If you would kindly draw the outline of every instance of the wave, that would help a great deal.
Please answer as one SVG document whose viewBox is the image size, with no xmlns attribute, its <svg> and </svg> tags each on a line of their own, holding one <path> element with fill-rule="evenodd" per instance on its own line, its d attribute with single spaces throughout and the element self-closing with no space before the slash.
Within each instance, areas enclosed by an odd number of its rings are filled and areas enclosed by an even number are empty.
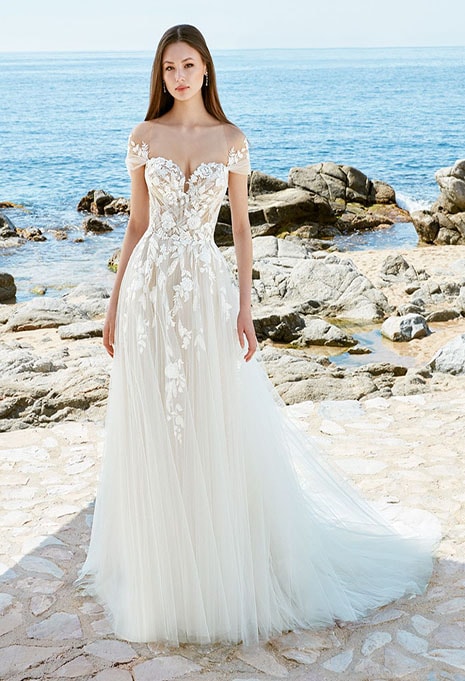
<svg viewBox="0 0 465 681">
<path fill-rule="evenodd" d="M 433 201 L 424 199 L 415 199 L 401 192 L 396 192 L 396 200 L 398 205 L 402 208 L 406 210 L 411 213 L 412 212 L 420 210 L 428 210 L 433 203 Z"/>
</svg>

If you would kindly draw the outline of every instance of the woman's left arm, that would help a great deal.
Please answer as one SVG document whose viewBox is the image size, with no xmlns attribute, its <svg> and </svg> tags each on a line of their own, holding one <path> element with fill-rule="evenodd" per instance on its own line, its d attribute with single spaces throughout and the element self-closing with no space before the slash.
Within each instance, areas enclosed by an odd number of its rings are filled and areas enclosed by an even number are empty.
<svg viewBox="0 0 465 681">
<path fill-rule="evenodd" d="M 231 212 L 233 236 L 237 263 L 240 298 L 240 305 L 237 320 L 237 331 L 240 344 L 244 349 L 244 334 L 247 340 L 248 348 L 244 357 L 245 361 L 249 361 L 257 349 L 257 341 L 252 318 L 251 301 L 252 268 L 253 256 L 251 231 L 248 213 L 248 202 L 247 175 L 238 173 L 230 172 L 228 190 Z"/>
</svg>

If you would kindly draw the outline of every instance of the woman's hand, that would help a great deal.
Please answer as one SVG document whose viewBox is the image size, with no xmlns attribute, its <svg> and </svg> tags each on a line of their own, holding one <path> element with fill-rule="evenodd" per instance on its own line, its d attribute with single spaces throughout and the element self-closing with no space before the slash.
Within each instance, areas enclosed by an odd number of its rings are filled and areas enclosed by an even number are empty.
<svg viewBox="0 0 465 681">
<path fill-rule="evenodd" d="M 244 334 L 247 340 L 248 348 L 247 352 L 244 356 L 245 361 L 249 361 L 255 352 L 258 345 L 253 322 L 252 317 L 251 310 L 244 310 L 240 309 L 237 319 L 237 330 L 239 341 L 241 348 L 244 348 Z"/>
<path fill-rule="evenodd" d="M 103 344 L 106 350 L 111 357 L 115 356 L 114 355 L 114 341 L 115 331 L 116 309 L 116 305 L 110 302 L 106 315 L 104 324 L 103 333 Z"/>
</svg>

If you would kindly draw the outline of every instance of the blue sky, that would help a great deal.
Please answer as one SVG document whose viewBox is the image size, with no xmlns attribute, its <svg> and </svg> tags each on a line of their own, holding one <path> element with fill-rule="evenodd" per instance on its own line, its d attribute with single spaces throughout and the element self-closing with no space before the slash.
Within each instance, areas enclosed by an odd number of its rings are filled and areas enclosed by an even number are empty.
<svg viewBox="0 0 465 681">
<path fill-rule="evenodd" d="M 179 23 L 193 23 L 203 32 L 211 49 L 282 47 L 359 47 L 464 45 L 465 0 L 444 0 L 434 3 L 427 0 L 392 0 L 381 2 L 374 0 L 247 0 L 214 1 L 210 0 L 77 0 L 70 2 L 62 0 L 6 0 L 0 12 L 2 28 L 0 51 L 73 50 L 154 50 L 160 36 L 167 27 Z"/>
</svg>

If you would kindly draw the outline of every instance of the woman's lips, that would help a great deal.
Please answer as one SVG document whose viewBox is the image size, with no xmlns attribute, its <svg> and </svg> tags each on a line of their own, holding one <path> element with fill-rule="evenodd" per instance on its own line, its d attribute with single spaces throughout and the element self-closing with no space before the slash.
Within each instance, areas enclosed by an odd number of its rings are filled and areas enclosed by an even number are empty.
<svg viewBox="0 0 465 681">
<path fill-rule="evenodd" d="M 183 91 L 189 88 L 187 87 L 189 86 L 178 86 L 176 89 L 176 91 Z"/>
</svg>

